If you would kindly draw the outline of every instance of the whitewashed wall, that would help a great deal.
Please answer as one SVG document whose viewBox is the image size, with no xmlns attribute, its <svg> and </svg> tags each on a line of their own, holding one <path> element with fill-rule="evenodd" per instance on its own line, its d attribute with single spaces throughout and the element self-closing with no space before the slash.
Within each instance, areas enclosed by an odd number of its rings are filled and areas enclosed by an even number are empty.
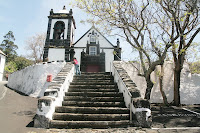
<svg viewBox="0 0 200 133">
<path fill-rule="evenodd" d="M 181 104 L 200 104 L 200 79 L 200 75 L 198 74 L 191 74 L 189 68 L 188 64 L 185 63 L 181 75 L 180 95 L 181 99 Z M 145 78 L 142 77 L 137 75 L 138 73 L 137 69 L 139 70 L 141 69 L 139 65 L 140 64 L 135 63 L 121 62 L 122 66 L 127 72 L 131 78 L 136 84 L 138 88 L 141 92 L 142 97 L 144 97 L 146 87 L 146 83 Z M 167 62 L 165 62 L 164 67 L 165 74 L 164 75 L 163 87 L 167 97 L 169 103 L 173 101 L 173 70 L 174 66 L 173 62 L 169 61 Z M 157 75 L 154 73 L 152 73 L 151 77 L 153 82 L 155 83 L 153 88 L 152 90 L 150 102 L 153 103 L 162 103 L 163 101 L 159 88 L 159 83 Z M 159 70 L 159 67 L 157 67 L 157 70 Z"/>
<path fill-rule="evenodd" d="M 49 48 L 49 49 L 48 53 L 49 51 L 48 56 L 48 61 L 55 61 L 60 60 L 65 61 L 65 49 L 63 48 Z"/>
<path fill-rule="evenodd" d="M 5 56 L 1 54 L 0 55 L 0 59 L 1 57 L 0 62 L 0 81 L 4 80 L 3 79 L 3 76 L 5 64 Z"/>
<path fill-rule="evenodd" d="M 43 96 L 44 92 L 48 86 L 50 82 L 48 82 L 46 81 L 47 77 L 47 75 L 51 74 L 53 79 L 55 78 L 58 73 L 59 73 L 66 63 L 64 62 L 54 62 L 50 63 L 42 64 L 38 64 L 31 66 L 25 68 L 25 69 L 12 73 L 9 77 L 7 86 L 11 88 L 20 92 L 24 92 L 23 93 L 32 97 L 39 97 Z"/>
<path fill-rule="evenodd" d="M 100 48 L 100 53 L 102 52 L 102 48 L 104 50 L 106 58 L 105 56 L 105 70 L 106 72 L 110 72 L 110 67 L 111 67 L 110 65 L 114 59 L 114 55 L 113 52 L 114 50 L 112 45 L 100 34 L 99 33 L 95 28 L 91 28 L 89 32 L 82 37 L 75 45 L 74 48 L 75 46 L 75 56 L 79 62 L 80 64 L 81 53 L 83 50 L 83 48 L 86 53 L 86 49 L 87 43 L 88 42 L 90 41 L 90 37 L 88 37 L 89 33 L 94 30 L 96 34 L 97 32 L 99 36 L 99 38 L 98 36 L 97 43 L 99 40 Z"/>
<path fill-rule="evenodd" d="M 107 72 L 111 72 L 111 64 L 114 59 L 113 51 L 115 50 L 111 49 L 104 49 L 105 54 L 106 52 L 105 57 L 105 71 Z"/>
</svg>

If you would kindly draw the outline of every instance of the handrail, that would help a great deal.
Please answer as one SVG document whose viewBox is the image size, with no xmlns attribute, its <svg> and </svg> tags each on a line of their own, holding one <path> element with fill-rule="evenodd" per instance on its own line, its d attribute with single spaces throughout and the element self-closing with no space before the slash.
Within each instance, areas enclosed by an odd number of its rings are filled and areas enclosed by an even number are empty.
<svg viewBox="0 0 200 133">
<path fill-rule="evenodd" d="M 114 75 L 116 72 L 118 76 L 120 81 L 122 82 L 122 84 L 126 89 L 126 91 L 130 97 L 130 102 L 129 100 L 130 104 L 129 102 L 130 116 L 130 120 L 132 123 L 132 105 L 133 107 L 132 102 L 132 95 L 127 88 L 121 77 L 116 69 L 113 64 L 112 62 L 112 68 L 113 66 Z M 126 92 L 122 91 L 123 94 Z"/>
<path fill-rule="evenodd" d="M 122 83 L 126 88 L 126 86 L 121 77 L 114 66 L 112 65 L 117 73 L 122 82 Z M 131 93 L 128 91 L 128 88 L 127 91 L 130 97 L 132 97 Z"/>
<path fill-rule="evenodd" d="M 151 117 L 151 111 L 148 106 L 149 103 L 150 105 L 149 101 L 145 101 L 147 100 L 141 98 L 141 96 L 135 97 L 133 99 L 132 95 L 128 89 L 126 85 L 126 82 L 123 81 L 122 77 L 121 77 L 119 72 L 117 71 L 117 67 L 114 66 L 114 62 L 112 66 L 113 76 L 115 77 L 115 81 L 119 84 L 118 85 L 120 92 L 122 91 L 124 98 L 124 102 L 126 103 L 126 107 L 129 108 L 130 108 L 130 122 L 132 122 L 132 117 L 134 113 L 138 124 L 143 127 L 150 127 L 151 122 L 152 121 L 148 119 Z M 143 116 L 143 114 L 137 112 L 146 112 L 145 116 Z M 147 107 L 146 104 L 148 105 Z M 134 101 L 135 100 L 137 101 Z M 145 102 L 142 102 L 143 101 Z"/>
</svg>

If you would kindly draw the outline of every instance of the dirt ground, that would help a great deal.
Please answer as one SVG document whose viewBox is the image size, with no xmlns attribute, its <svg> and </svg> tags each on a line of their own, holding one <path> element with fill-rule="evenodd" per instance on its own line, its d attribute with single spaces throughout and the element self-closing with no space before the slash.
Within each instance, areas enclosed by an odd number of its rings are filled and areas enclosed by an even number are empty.
<svg viewBox="0 0 200 133">
<path fill-rule="evenodd" d="M 151 106 L 152 115 L 152 119 L 153 123 L 152 124 L 152 128 L 163 128 L 180 127 L 200 127 L 200 114 L 196 114 L 183 109 L 181 108 L 185 108 L 191 110 L 200 111 L 199 109 L 200 105 L 198 105 L 198 109 L 195 108 L 191 106 L 190 107 L 186 106 L 180 108 L 174 107 L 165 107 L 155 106 Z"/>
<path fill-rule="evenodd" d="M 8 82 L 0 82 L 0 133 L 112 133 L 110 132 L 119 133 L 200 133 L 200 116 L 196 114 L 186 111 L 182 109 L 174 109 L 173 107 L 165 108 L 161 108 L 158 106 L 152 106 L 152 121 L 153 119 L 152 129 L 148 129 L 132 127 L 126 128 L 101 129 L 65 129 L 61 130 L 57 129 L 39 129 L 32 127 L 33 125 L 32 119 L 36 113 L 37 99 L 22 95 L 4 86 Z M 200 112 L 200 105 L 194 106 L 185 106 L 183 107 L 193 111 Z"/>
</svg>

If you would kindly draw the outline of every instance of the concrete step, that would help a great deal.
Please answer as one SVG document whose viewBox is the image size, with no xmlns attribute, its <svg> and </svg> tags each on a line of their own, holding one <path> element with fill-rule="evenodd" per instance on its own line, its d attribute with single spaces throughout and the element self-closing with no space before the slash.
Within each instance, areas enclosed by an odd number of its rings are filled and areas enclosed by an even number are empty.
<svg viewBox="0 0 200 133">
<path fill-rule="evenodd" d="M 111 121 L 123 120 L 127 120 L 131 117 L 130 116 L 129 114 L 82 114 L 66 113 L 54 113 L 53 118 L 53 120 L 57 120 L 70 121 L 82 121 L 80 120 L 89 121 L 108 121 L 113 120 Z"/>
<path fill-rule="evenodd" d="M 114 80 L 110 79 L 104 79 L 106 80 L 102 79 L 97 80 L 95 79 L 90 79 L 92 80 L 86 79 L 73 79 L 73 82 L 71 83 L 78 82 L 80 83 L 85 82 L 90 82 L 94 83 L 92 82 L 99 83 L 113 83 L 114 85 Z"/>
<path fill-rule="evenodd" d="M 91 97 L 77 96 L 65 96 L 64 99 L 64 101 L 84 101 L 99 102 L 124 102 L 124 101 L 123 97 Z"/>
<path fill-rule="evenodd" d="M 68 106 L 63 106 L 59 107 L 56 107 L 55 112 L 58 113 L 76 113 L 91 114 L 129 114 L 129 109 L 127 108 L 111 107 L 84 107 Z"/>
<path fill-rule="evenodd" d="M 75 74 L 74 79 L 84 79 L 82 78 L 87 79 L 92 79 L 90 78 L 95 79 L 114 79 L 113 76 L 107 75 L 83 75 L 79 76 L 81 75 L 76 75 Z"/>
<path fill-rule="evenodd" d="M 50 128 L 60 128 L 60 129 L 64 128 L 68 129 L 75 128 L 94 128 L 98 129 L 113 128 L 117 127 L 118 128 L 128 127 L 130 124 L 129 120 L 115 121 L 64 121 L 52 120 L 50 123 Z"/>
<path fill-rule="evenodd" d="M 69 88 L 69 90 L 67 91 L 72 92 L 116 92 L 119 91 L 115 88 L 111 88 L 113 89 L 109 88 L 111 89 L 97 88 Z"/>
<path fill-rule="evenodd" d="M 84 81 L 86 82 L 83 81 L 81 82 L 71 82 L 70 85 L 113 85 L 116 83 L 112 82 L 105 82 L 107 81 L 103 82 L 96 82 Z"/>
<path fill-rule="evenodd" d="M 106 75 L 110 75 L 110 72 L 81 72 L 82 75 L 94 75 L 99 74 Z"/>
<path fill-rule="evenodd" d="M 79 75 L 74 75 L 74 77 L 106 77 L 113 78 L 113 76 L 112 75 L 100 74 L 83 74 Z"/>
<path fill-rule="evenodd" d="M 124 107 L 125 109 L 125 103 L 123 102 L 94 102 L 80 101 L 63 101 L 62 104 L 64 106 L 72 106 L 87 107 Z"/>
<path fill-rule="evenodd" d="M 75 77 L 74 76 L 73 81 L 83 81 L 81 80 L 88 81 L 101 80 L 114 80 L 114 78 L 100 77 L 89 77 L 85 78 L 81 77 Z"/>
<path fill-rule="evenodd" d="M 93 97 L 114 97 L 112 96 L 118 97 L 123 96 L 123 94 L 118 92 L 67 92 L 66 91 L 65 96 L 78 96 Z"/>
<path fill-rule="evenodd" d="M 99 88 L 109 89 L 109 88 L 113 89 L 118 87 L 115 85 L 70 85 L 69 88 L 83 88 L 87 89 L 92 88 L 92 89 Z"/>
</svg>

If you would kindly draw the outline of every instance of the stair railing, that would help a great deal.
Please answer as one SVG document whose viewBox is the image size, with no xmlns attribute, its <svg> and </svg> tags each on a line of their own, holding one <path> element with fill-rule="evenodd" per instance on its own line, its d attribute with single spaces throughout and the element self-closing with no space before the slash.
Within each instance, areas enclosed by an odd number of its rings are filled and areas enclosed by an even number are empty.
<svg viewBox="0 0 200 133">
<path fill-rule="evenodd" d="M 114 77 L 114 81 L 116 82 L 118 86 L 119 92 L 122 92 L 124 97 L 124 100 L 126 107 L 130 109 L 130 121 L 132 124 L 133 120 L 132 113 L 135 115 L 137 123 L 136 125 L 143 127 L 150 127 L 151 125 L 151 116 L 150 103 L 148 100 L 141 98 L 140 91 L 136 88 L 135 88 L 136 86 L 132 80 L 130 78 L 125 70 L 120 66 L 121 64 L 119 63 L 117 67 L 117 68 L 114 66 L 114 62 L 113 60 L 112 69 L 112 73 Z M 130 88 L 131 92 L 129 90 Z M 118 71 L 117 69 L 118 68 Z"/>
<path fill-rule="evenodd" d="M 132 107 L 133 109 L 131 102 L 132 104 L 132 96 L 130 92 L 128 90 L 126 86 L 121 77 L 114 66 L 112 62 L 112 69 L 113 67 L 112 71 L 113 69 L 112 73 L 114 77 L 114 79 L 118 86 L 119 91 L 123 93 L 125 103 L 126 107 L 130 109 L 130 121 L 132 121 Z"/>
<path fill-rule="evenodd" d="M 61 77 L 65 79 L 64 80 L 62 83 L 59 83 L 59 81 L 55 81 L 53 80 L 48 88 L 45 90 L 44 95 L 44 96 L 39 99 L 38 100 L 38 106 L 36 115 L 34 118 L 34 127 L 39 128 L 49 128 L 50 124 L 50 122 L 53 118 L 53 114 L 55 111 L 56 106 L 61 106 L 62 104 L 63 98 L 65 94 L 68 90 L 70 83 L 73 79 L 74 71 L 74 65 L 71 63 L 69 61 L 57 75 L 55 78 L 57 77 Z"/>
</svg>

